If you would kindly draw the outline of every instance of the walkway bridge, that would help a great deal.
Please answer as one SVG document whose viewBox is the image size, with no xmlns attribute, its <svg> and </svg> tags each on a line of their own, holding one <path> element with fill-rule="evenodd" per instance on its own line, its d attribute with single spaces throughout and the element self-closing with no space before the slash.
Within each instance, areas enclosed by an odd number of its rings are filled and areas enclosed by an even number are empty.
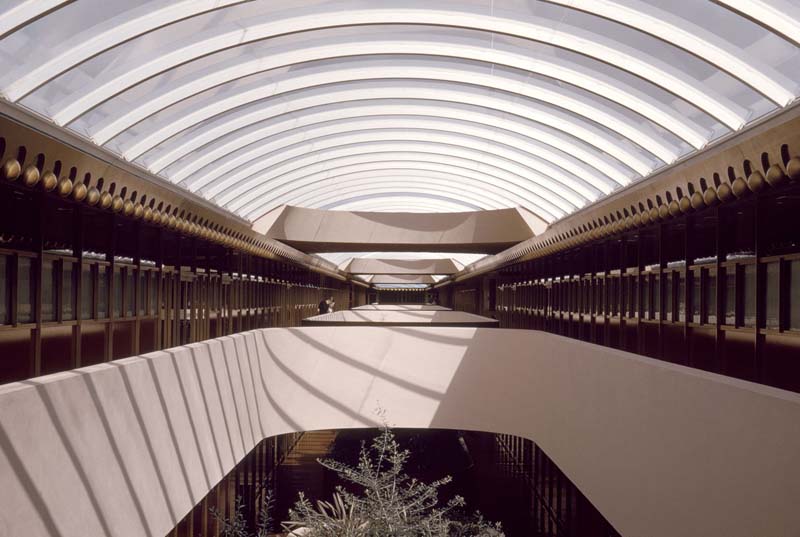
<svg viewBox="0 0 800 537">
<path fill-rule="evenodd" d="M 535 440 L 622 535 L 659 537 L 788 535 L 800 525 L 800 469 L 795 462 L 800 446 L 800 395 L 537 331 L 463 328 L 320 327 L 258 330 L 1 386 L 0 392 L 0 535 L 59 536 L 112 535 L 118 537 L 163 536 L 262 439 L 294 431 L 372 427 L 379 424 L 374 409 L 384 408 L 392 425 L 413 428 L 447 428 L 505 433 Z"/>
</svg>

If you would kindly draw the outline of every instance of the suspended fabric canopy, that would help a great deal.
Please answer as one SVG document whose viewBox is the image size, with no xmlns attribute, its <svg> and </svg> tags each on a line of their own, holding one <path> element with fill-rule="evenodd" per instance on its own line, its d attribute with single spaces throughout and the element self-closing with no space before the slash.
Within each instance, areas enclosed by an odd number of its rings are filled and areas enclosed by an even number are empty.
<svg viewBox="0 0 800 537">
<path fill-rule="evenodd" d="M 71 0 L 8 0 L 0 6 L 0 91 L 4 98 L 86 138 L 168 182 L 174 183 L 252 221 L 280 205 L 368 211 L 440 212 L 525 207 L 549 223 L 790 104 L 798 97 L 800 4 L 787 0 L 449 0 L 353 0 L 341 3 L 313 0 Z"/>
</svg>

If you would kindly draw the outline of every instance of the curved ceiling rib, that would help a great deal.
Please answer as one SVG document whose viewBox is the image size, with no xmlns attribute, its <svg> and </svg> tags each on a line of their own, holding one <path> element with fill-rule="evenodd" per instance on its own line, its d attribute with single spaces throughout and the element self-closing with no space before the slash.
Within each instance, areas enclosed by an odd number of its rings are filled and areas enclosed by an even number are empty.
<svg viewBox="0 0 800 537">
<path fill-rule="evenodd" d="M 475 160 L 482 155 L 468 155 L 474 158 L 434 153 L 424 153 L 417 151 L 404 151 L 394 150 L 340 155 L 318 162 L 311 163 L 273 178 L 268 182 L 263 182 L 249 194 L 253 199 L 238 212 L 249 216 L 261 216 L 271 204 L 268 194 L 284 189 L 294 188 L 304 178 L 317 174 L 326 174 L 337 168 L 380 162 L 409 162 L 441 165 L 445 168 L 456 168 L 460 171 L 468 170 L 482 175 L 484 181 L 493 182 L 499 179 L 511 185 L 515 185 L 524 191 L 530 205 L 538 210 L 543 219 L 551 221 L 570 212 L 574 207 L 561 201 L 552 194 L 518 173 L 496 166 L 492 163 L 482 160 Z"/>
<path fill-rule="evenodd" d="M 190 188 L 208 174 L 235 167 L 239 154 L 250 146 L 286 132 L 315 131 L 331 124 L 355 121 L 369 123 L 396 120 L 403 122 L 414 121 L 418 124 L 432 124 L 439 123 L 465 132 L 477 129 L 524 137 L 529 141 L 566 154 L 622 185 L 629 183 L 632 177 L 631 172 L 609 160 L 601 158 L 579 140 L 562 137 L 521 118 L 514 119 L 498 112 L 492 113 L 478 108 L 470 109 L 466 105 L 449 107 L 438 101 L 436 107 L 394 103 L 374 105 L 372 101 L 368 105 L 336 107 L 332 109 L 326 107 L 299 115 L 293 112 L 256 125 L 256 129 L 230 136 L 226 135 L 205 146 L 201 152 L 191 153 L 164 171 L 170 181 L 183 184 Z"/>
<path fill-rule="evenodd" d="M 12 101 L 18 100 L 40 87 L 48 81 L 91 58 L 132 39 L 158 29 L 204 13 L 221 9 L 253 0 L 180 0 L 157 7 L 149 4 L 125 13 L 116 20 L 107 21 L 98 33 L 98 28 L 90 28 L 70 38 L 61 44 L 61 52 L 47 61 L 41 63 L 31 70 L 8 73 L 0 79 L 0 86 L 4 94 Z M 27 0 L 31 4 L 36 4 L 39 9 L 48 2 L 41 0 Z M 63 1 L 51 0 L 49 3 L 63 5 L 76 0 Z M 2 35 L 2 24 L 0 24 L 0 35 Z"/>
<path fill-rule="evenodd" d="M 526 155 L 521 151 L 497 143 L 493 144 L 466 136 L 452 135 L 442 135 L 435 139 L 429 136 L 426 142 L 423 137 L 416 138 L 402 132 L 383 135 L 368 133 L 332 136 L 320 141 L 296 144 L 291 148 L 243 167 L 233 173 L 220 176 L 200 190 L 204 195 L 214 198 L 222 205 L 229 205 L 232 200 L 247 192 L 246 198 L 252 196 L 258 183 L 285 171 L 293 169 L 305 163 L 318 161 L 324 156 L 335 154 L 357 154 L 361 148 L 365 154 L 379 147 L 383 150 L 405 150 L 465 157 L 514 171 L 534 183 L 542 186 L 552 193 L 553 198 L 575 206 L 581 206 L 585 201 L 597 198 L 597 192 L 581 179 L 571 176 L 540 160 Z"/>
<path fill-rule="evenodd" d="M 325 208 L 397 209 L 444 211 L 523 206 L 550 222 L 686 156 L 758 118 L 795 102 L 800 90 L 799 7 L 790 0 L 718 0 L 691 2 L 644 0 L 476 0 L 472 2 L 401 0 L 133 0 L 111 3 L 100 0 L 10 0 L 0 10 L 0 92 L 10 102 L 33 111 L 165 180 L 205 197 L 225 209 L 252 220 L 284 203 Z"/>
<path fill-rule="evenodd" d="M 200 102 L 193 102 L 193 108 L 187 113 L 162 121 L 154 129 L 140 133 L 135 142 L 121 148 L 122 155 L 129 160 L 134 160 L 171 137 L 208 119 L 249 104 L 275 98 L 279 95 L 316 86 L 330 87 L 335 84 L 360 82 L 368 80 L 405 80 L 437 81 L 478 86 L 507 92 L 550 104 L 605 126 L 639 145 L 665 162 L 671 162 L 678 157 L 679 151 L 675 146 L 657 138 L 616 110 L 600 102 L 587 103 L 585 96 L 565 86 L 555 89 L 535 80 L 530 80 L 524 85 L 520 84 L 520 79 L 498 73 L 474 72 L 463 69 L 449 68 L 443 65 L 428 67 L 417 65 L 405 65 L 400 61 L 395 66 L 363 61 L 356 62 L 358 66 L 345 69 L 340 67 L 326 73 L 300 74 L 291 71 L 289 76 L 273 78 L 268 85 L 257 84 L 223 98 L 213 97 Z M 102 145 L 118 134 L 100 129 L 91 137 Z M 698 136 L 691 141 L 698 144 L 705 143 L 705 138 Z"/>
<path fill-rule="evenodd" d="M 773 68 L 756 63 L 743 49 L 725 41 L 699 25 L 641 1 L 622 3 L 611 0 L 544 0 L 564 7 L 583 11 L 622 23 L 694 54 L 715 65 L 781 105 L 787 105 L 796 95 L 796 85 Z M 117 24 L 111 23 L 107 29 L 98 34 L 94 28 L 74 37 L 64 44 L 62 52 L 27 73 L 12 73 L 10 85 L 1 84 L 9 100 L 17 100 L 30 93 L 56 76 L 93 57 L 136 37 L 200 14 L 242 3 L 250 0 L 184 0 L 158 8 L 147 6 L 138 13 L 129 13 Z M 717 0 L 722 4 L 741 12 L 792 39 L 800 17 L 800 11 L 787 3 L 778 9 L 758 0 Z M 28 0 L 0 17 L 0 37 L 48 12 L 75 0 Z"/>
<path fill-rule="evenodd" d="M 453 171 L 442 172 L 430 169 L 377 167 L 373 165 L 367 169 L 357 172 L 326 174 L 324 178 L 309 180 L 305 177 L 302 184 L 298 184 L 288 192 L 281 196 L 275 195 L 270 201 L 276 205 L 301 205 L 307 196 L 313 195 L 331 187 L 339 188 L 355 184 L 365 184 L 384 182 L 390 179 L 401 181 L 405 178 L 412 181 L 427 180 L 445 182 L 449 184 L 456 184 L 475 193 L 482 192 L 499 202 L 503 201 L 503 208 L 527 205 L 524 192 L 517 188 L 504 182 L 490 183 L 466 174 Z"/>
<path fill-rule="evenodd" d="M 501 51 L 488 55 L 478 46 L 452 45 L 445 49 L 435 41 L 395 41 L 369 42 L 355 41 L 320 47 L 305 48 L 298 52 L 270 54 L 266 59 L 240 61 L 230 69 L 210 72 L 208 76 L 197 76 L 185 81 L 168 82 L 147 102 L 134 104 L 128 109 L 118 111 L 113 117 L 89 130 L 89 135 L 98 143 L 102 144 L 156 113 L 210 89 L 230 82 L 231 77 L 242 78 L 305 62 L 369 57 L 384 54 L 414 54 L 421 59 L 439 57 L 442 61 L 456 59 L 500 65 L 532 73 L 591 92 L 602 98 L 629 109 L 677 136 L 697 149 L 708 143 L 708 133 L 690 120 L 675 116 L 673 111 L 632 87 L 616 84 L 598 73 L 572 68 L 565 62 L 559 63 Z M 274 93 L 265 95 L 263 86 L 242 95 L 219 100 L 200 114 L 199 109 L 173 126 L 165 126 L 148 138 L 126 151 L 126 158 L 134 158 L 161 141 L 191 125 L 193 120 L 208 117 L 257 99 L 301 89 L 346 80 L 348 73 L 327 67 L 323 72 L 294 76 L 290 75 L 287 80 L 272 81 L 266 86 Z M 508 90 L 509 84 L 502 85 L 502 78 L 493 72 L 489 75 L 478 73 L 473 69 L 459 75 L 463 68 L 442 71 L 440 67 L 425 70 L 425 65 L 414 65 L 399 77 L 460 82 Z M 577 108 L 577 112 L 586 115 L 586 105 L 575 106 L 576 98 L 570 99 L 568 90 L 545 86 L 532 79 L 523 85 L 517 80 L 511 82 L 512 91 L 563 108 Z M 675 158 L 675 150 L 655 142 L 640 132 L 631 137 L 667 162 Z M 609 126 L 630 124 L 598 107 L 597 111 L 587 117 L 605 123 L 601 113 L 613 119 Z M 366 69 L 355 69 L 349 75 L 353 80 L 380 78 Z M 629 137 L 633 131 L 629 125 L 619 133 Z M 227 74 L 234 68 L 237 74 Z"/>
<path fill-rule="evenodd" d="M 458 188 L 426 183 L 404 182 L 402 187 L 398 188 L 396 184 L 391 186 L 377 184 L 373 186 L 361 187 L 350 189 L 345 188 L 338 192 L 319 193 L 314 201 L 309 201 L 305 206 L 315 208 L 324 207 L 332 203 L 339 203 L 342 199 L 365 198 L 390 194 L 397 195 L 432 195 L 439 196 L 445 199 L 456 200 L 467 202 L 481 210 L 489 210 L 506 208 L 507 206 L 496 203 L 482 196 L 477 196 L 468 192 L 460 192 Z"/>
<path fill-rule="evenodd" d="M 198 173 L 185 185 L 191 190 L 203 189 L 216 184 L 227 186 L 226 181 L 235 182 L 244 174 L 228 175 L 238 168 L 252 162 L 257 168 L 263 164 L 259 158 L 277 154 L 282 151 L 281 156 L 291 155 L 292 150 L 303 151 L 302 147 L 311 143 L 315 149 L 324 148 L 332 139 L 339 145 L 357 142 L 359 137 L 368 140 L 387 139 L 417 141 L 443 141 L 460 146 L 458 138 L 466 137 L 470 141 L 465 147 L 484 147 L 490 151 L 493 145 L 511 148 L 532 158 L 544 161 L 547 169 L 557 170 L 551 176 L 561 175 L 565 172 L 579 178 L 574 189 L 591 199 L 599 192 L 609 194 L 615 185 L 613 181 L 566 155 L 532 143 L 522 136 L 516 136 L 485 126 L 475 127 L 470 125 L 412 118 L 408 119 L 389 118 L 378 122 L 373 118 L 356 118 L 346 122 L 338 122 L 319 127 L 311 131 L 301 130 L 279 137 L 272 137 L 269 143 L 261 143 L 244 149 L 234 157 L 230 155 L 218 166 L 206 173 Z M 569 177 L 565 182 L 569 184 L 574 181 Z M 589 189 L 582 183 L 588 183 Z M 549 168 L 550 163 L 556 168 Z"/>
<path fill-rule="evenodd" d="M 256 74 L 309 62 L 327 61 L 392 54 L 467 60 L 503 66 L 539 75 L 586 90 L 634 111 L 674 134 L 696 148 L 703 147 L 708 141 L 708 133 L 688 118 L 676 116 L 673 110 L 628 84 L 624 84 L 565 59 L 556 62 L 551 59 L 502 50 L 492 50 L 476 45 L 418 38 L 413 40 L 381 40 L 347 37 L 347 39 L 328 39 L 314 46 L 307 43 L 300 49 L 270 50 L 262 57 L 249 55 L 203 70 L 188 77 L 163 84 L 146 101 L 133 103 L 127 109 L 116 111 L 114 115 L 91 129 L 88 134 L 98 143 L 102 144 L 141 121 L 166 108 L 205 91 Z M 69 123 L 99 103 L 95 103 L 78 114 L 67 117 L 62 111 L 56 111 L 53 117 L 59 124 Z M 310 77 L 309 85 L 318 85 L 313 78 L 324 80 L 323 73 Z"/>
<path fill-rule="evenodd" d="M 794 99 L 798 89 L 796 84 L 783 75 L 777 70 L 765 65 L 742 49 L 722 39 L 699 25 L 639 0 L 629 0 L 625 3 L 614 0 L 543 0 L 551 3 L 586 12 L 621 23 L 651 35 L 687 51 L 715 65 L 767 97 L 780 106 L 786 105 Z M 752 0 L 740 1 L 729 3 L 757 4 Z M 794 25 L 793 32 L 798 28 Z M 725 4 L 725 0 L 718 0 Z"/>
<path fill-rule="evenodd" d="M 303 115 L 313 113 L 318 106 L 351 106 L 356 103 L 368 104 L 377 100 L 396 100 L 422 107 L 427 106 L 434 111 L 443 106 L 460 105 L 470 105 L 482 109 L 529 119 L 537 123 L 562 132 L 568 138 L 576 137 L 621 162 L 641 175 L 645 175 L 655 168 L 654 161 L 625 142 L 594 123 L 582 121 L 568 113 L 530 102 L 512 101 L 494 91 L 465 87 L 417 86 L 412 93 L 389 83 L 384 86 L 372 84 L 365 87 L 316 88 L 292 96 L 291 100 L 253 109 L 245 108 L 231 118 L 222 120 L 192 135 L 194 139 L 177 141 L 181 145 L 160 156 L 152 167 L 160 167 L 166 162 L 173 162 L 190 151 L 211 143 L 225 135 L 256 123 L 299 111 Z"/>
<path fill-rule="evenodd" d="M 0 12 L 0 39 L 57 9 L 76 0 L 23 0 L 16 5 L 4 11 Z"/>
<path fill-rule="evenodd" d="M 463 199 L 470 200 L 477 205 L 487 209 L 501 209 L 510 207 L 508 200 L 499 200 L 486 191 L 477 192 L 465 185 L 442 182 L 429 178 L 423 178 L 419 180 L 403 177 L 384 181 L 369 179 L 365 181 L 333 186 L 319 191 L 302 199 L 303 206 L 315 208 L 324 206 L 333 201 L 337 201 L 352 194 L 365 195 L 371 195 L 376 192 L 385 193 L 397 192 L 397 179 L 403 180 L 403 191 L 421 193 L 432 192 L 447 193 Z"/>
<path fill-rule="evenodd" d="M 757 22 L 767 28 L 800 45 L 797 30 L 800 25 L 800 7 L 795 3 L 785 0 L 713 0 Z"/>
<path fill-rule="evenodd" d="M 315 164 L 340 156 L 360 155 L 366 157 L 373 152 L 404 151 L 436 155 L 446 155 L 469 159 L 512 172 L 539 187 L 543 197 L 563 209 L 568 210 L 583 206 L 591 194 L 568 175 L 533 159 L 515 155 L 513 149 L 482 143 L 476 145 L 463 136 L 455 143 L 432 141 L 421 142 L 410 138 L 400 139 L 392 134 L 382 139 L 373 133 L 350 137 L 349 143 L 343 144 L 334 139 L 325 144 L 319 143 L 317 147 L 301 144 L 288 156 L 288 151 L 276 156 L 274 164 L 266 173 L 259 173 L 264 171 L 264 160 L 258 163 L 260 170 L 249 168 L 237 174 L 225 177 L 223 182 L 204 190 L 204 194 L 214 198 L 219 203 L 235 212 L 255 197 L 262 186 L 280 174 L 311 164 Z"/>
<path fill-rule="evenodd" d="M 295 190 L 286 204 L 305 206 L 317 197 L 330 195 L 332 193 L 339 195 L 344 192 L 369 188 L 377 186 L 384 187 L 403 183 L 405 188 L 410 185 L 421 186 L 428 184 L 454 189 L 456 193 L 462 190 L 479 199 L 485 199 L 494 203 L 496 208 L 506 208 L 520 205 L 521 200 L 517 197 L 485 183 L 468 179 L 462 176 L 456 177 L 443 174 L 439 178 L 431 173 L 425 175 L 399 174 L 378 174 L 370 172 L 367 176 L 363 175 L 359 178 L 353 178 L 343 179 L 339 176 L 316 182 L 313 189 Z"/>
<path fill-rule="evenodd" d="M 476 13 L 430 9 L 397 8 L 391 9 L 334 10 L 280 19 L 270 18 L 268 22 L 232 25 L 194 36 L 163 51 L 155 51 L 147 62 L 134 61 L 132 65 L 125 63 L 97 78 L 89 87 L 75 95 L 66 97 L 54 107 L 53 118 L 58 124 L 64 125 L 128 88 L 183 64 L 221 51 L 282 35 L 346 26 L 401 24 L 464 28 L 506 35 L 543 43 L 581 54 L 631 73 L 677 95 L 735 130 L 741 127 L 747 119 L 746 112 L 707 86 L 705 91 L 698 89 L 699 83 L 665 62 L 602 36 L 583 29 L 562 24 L 555 28 L 531 22 Z M 490 58 L 494 49 L 483 49 Z"/>
<path fill-rule="evenodd" d="M 530 186 L 520 182 L 518 177 L 502 170 L 492 169 L 485 165 L 478 169 L 475 162 L 449 157 L 442 163 L 442 157 L 436 160 L 415 160 L 413 156 L 402 159 L 403 154 L 374 154 L 371 161 L 353 163 L 353 157 L 344 157 L 332 162 L 337 166 L 326 166 L 318 165 L 287 174 L 282 178 L 285 182 L 268 190 L 259 200 L 248 205 L 248 212 L 255 220 L 271 207 L 290 203 L 295 192 L 301 192 L 307 188 L 311 188 L 323 181 L 355 176 L 359 174 L 371 174 L 377 178 L 388 170 L 395 170 L 400 174 L 439 174 L 464 180 L 473 180 L 484 185 L 488 189 L 496 189 L 508 192 L 523 202 L 518 205 L 531 208 L 546 221 L 551 221 L 565 214 L 562 210 L 546 201 L 530 190 Z"/>
</svg>

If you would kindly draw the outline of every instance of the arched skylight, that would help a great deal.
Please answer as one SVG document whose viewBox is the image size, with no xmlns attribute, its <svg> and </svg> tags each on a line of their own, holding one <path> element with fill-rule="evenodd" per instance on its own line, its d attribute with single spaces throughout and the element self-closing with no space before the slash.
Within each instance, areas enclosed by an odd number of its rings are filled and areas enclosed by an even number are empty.
<svg viewBox="0 0 800 537">
<path fill-rule="evenodd" d="M 433 0 L 422 2 L 403 0 L 149 0 L 9 0 L 0 7 L 0 91 L 5 98 L 87 138 L 163 179 L 201 195 L 252 221 L 280 204 L 351 210 L 457 211 L 522 206 L 551 222 L 795 101 L 800 74 L 797 36 L 800 6 L 787 0 Z"/>
</svg>

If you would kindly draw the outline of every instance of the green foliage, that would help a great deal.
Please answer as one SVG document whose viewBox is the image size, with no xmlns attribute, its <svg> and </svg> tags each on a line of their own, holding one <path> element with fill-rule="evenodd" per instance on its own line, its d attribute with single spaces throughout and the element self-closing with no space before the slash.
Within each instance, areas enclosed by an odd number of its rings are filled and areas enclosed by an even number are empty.
<svg viewBox="0 0 800 537">
<path fill-rule="evenodd" d="M 409 450 L 402 450 L 387 425 L 369 446 L 362 445 L 357 465 L 352 466 L 333 460 L 319 460 L 320 464 L 336 473 L 345 481 L 358 486 L 360 494 L 353 493 L 339 486 L 331 501 L 319 501 L 313 505 L 302 493 L 289 514 L 290 520 L 282 523 L 283 527 L 291 536 L 324 537 L 504 537 L 501 524 L 486 522 L 478 511 L 470 516 L 464 516 L 465 500 L 459 495 L 439 507 L 438 488 L 451 482 L 451 477 L 447 476 L 428 484 L 408 476 L 403 470 L 410 457 Z M 212 507 L 212 514 L 220 521 L 222 537 L 267 537 L 271 522 L 268 511 L 272 510 L 273 498 L 267 497 L 267 507 L 260 512 L 258 532 L 253 536 L 248 532 L 242 499 L 237 498 L 233 515 L 229 520 Z"/>
<path fill-rule="evenodd" d="M 234 512 L 230 518 L 225 518 L 224 514 L 215 507 L 210 508 L 211 515 L 218 521 L 220 528 L 220 535 L 223 537 L 267 537 L 269 534 L 269 529 L 272 524 L 270 513 L 274 505 L 274 500 L 270 494 L 267 494 L 264 505 L 259 512 L 258 521 L 258 528 L 255 535 L 251 535 L 247 528 L 244 510 L 245 506 L 241 497 L 236 497 L 234 508 Z"/>
<path fill-rule="evenodd" d="M 500 524 L 487 523 L 478 512 L 467 519 L 462 514 L 465 499 L 457 496 L 440 507 L 438 493 L 440 487 L 452 481 L 448 476 L 428 484 L 409 477 L 403 470 L 410 456 L 409 450 L 401 450 L 391 430 L 384 426 L 369 447 L 362 446 L 357 466 L 350 466 L 334 460 L 319 460 L 322 465 L 335 472 L 344 480 L 359 486 L 363 492 L 357 495 L 339 486 L 331 502 L 318 502 L 315 506 L 302 495 L 290 512 L 290 521 L 283 523 L 284 528 L 295 535 L 307 535 L 315 537 L 500 537 L 504 535 Z"/>
</svg>

